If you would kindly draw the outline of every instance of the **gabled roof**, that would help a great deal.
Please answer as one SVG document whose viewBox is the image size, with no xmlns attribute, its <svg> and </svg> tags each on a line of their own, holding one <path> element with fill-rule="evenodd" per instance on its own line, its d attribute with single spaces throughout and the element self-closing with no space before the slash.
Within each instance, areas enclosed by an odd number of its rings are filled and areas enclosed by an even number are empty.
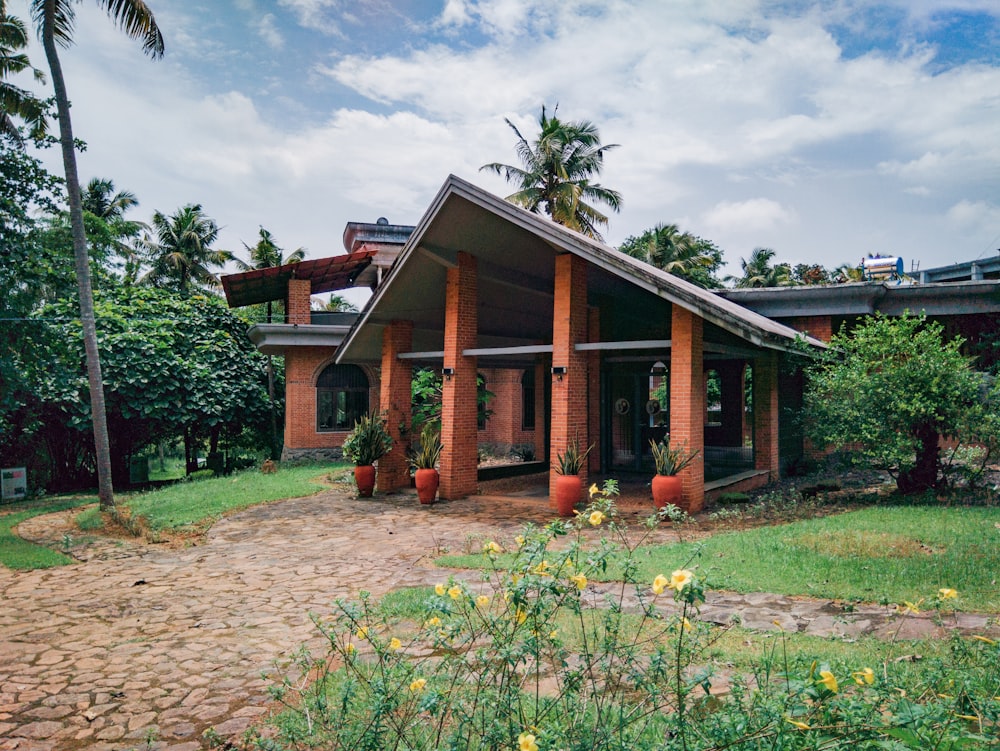
<svg viewBox="0 0 1000 751">
<path fill-rule="evenodd" d="M 478 257 L 480 346 L 511 346 L 520 343 L 551 343 L 551 303 L 554 286 L 554 254 L 573 253 L 597 269 L 588 285 L 590 293 L 613 306 L 639 305 L 654 298 L 676 304 L 695 313 L 727 334 L 759 347 L 789 350 L 800 333 L 601 243 L 516 206 L 452 174 L 446 180 L 339 351 L 337 361 L 377 361 L 381 349 L 381 328 L 395 318 L 415 321 L 414 350 L 440 350 L 435 337 L 443 326 L 445 269 L 455 265 L 459 250 Z M 825 346 L 817 340 L 808 340 L 816 346 Z M 641 326 L 642 313 L 635 318 Z"/>
<path fill-rule="evenodd" d="M 355 278 L 370 264 L 375 250 L 361 250 L 347 254 L 278 266 L 222 276 L 221 280 L 228 304 L 232 308 L 284 299 L 287 293 L 288 279 L 310 279 L 312 294 L 346 289 L 353 286 Z"/>
</svg>

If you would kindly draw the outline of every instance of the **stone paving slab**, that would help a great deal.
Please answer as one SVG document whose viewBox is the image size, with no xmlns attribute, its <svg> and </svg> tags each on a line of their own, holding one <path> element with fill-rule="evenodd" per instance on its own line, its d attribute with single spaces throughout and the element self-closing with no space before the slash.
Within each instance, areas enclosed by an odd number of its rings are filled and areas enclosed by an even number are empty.
<svg viewBox="0 0 1000 751">
<path fill-rule="evenodd" d="M 184 549 L 95 540 L 76 550 L 86 563 L 33 572 L 0 571 L 0 751 L 107 751 L 148 747 L 170 751 L 193 751 L 203 746 L 202 733 L 211 726 L 223 737 L 237 737 L 267 710 L 263 671 L 304 644 L 321 645 L 307 612 L 326 612 L 333 601 L 366 590 L 377 596 L 401 586 L 429 585 L 446 580 L 450 572 L 433 566 L 433 558 L 445 552 L 472 552 L 486 539 L 511 540 L 528 521 L 543 525 L 553 518 L 545 500 L 484 496 L 421 507 L 408 493 L 362 501 L 339 489 L 311 497 L 258 506 L 219 521 L 201 544 Z M 771 629 L 828 634 L 884 633 L 896 628 L 886 608 L 864 607 L 847 614 L 834 603 L 761 594 L 711 593 L 700 617 L 708 621 Z M 976 633 L 988 633 L 985 616 L 962 616 L 966 622 L 940 625 L 929 619 L 911 618 L 908 628 L 919 634 L 942 633 L 953 626 Z M 56 514 L 22 523 L 19 533 L 31 539 L 61 540 L 65 530 Z M 674 539 L 666 528 L 653 532 L 654 540 Z M 625 511 L 630 518 L 646 512 Z"/>
</svg>

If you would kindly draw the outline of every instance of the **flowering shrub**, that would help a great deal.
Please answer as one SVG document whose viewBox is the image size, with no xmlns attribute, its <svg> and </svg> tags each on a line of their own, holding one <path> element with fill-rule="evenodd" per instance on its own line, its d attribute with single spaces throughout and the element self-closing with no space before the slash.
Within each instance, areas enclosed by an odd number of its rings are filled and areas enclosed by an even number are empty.
<svg viewBox="0 0 1000 751">
<path fill-rule="evenodd" d="M 424 603 L 418 626 L 408 629 L 381 621 L 376 604 L 366 594 L 357 602 L 339 601 L 331 617 L 313 617 L 329 644 L 328 653 L 317 656 L 301 650 L 291 671 L 270 688 L 272 697 L 288 707 L 254 742 L 263 749 L 319 748 L 382 751 L 386 749 L 552 751 L 558 749 L 677 750 L 714 749 L 815 749 L 841 747 L 847 741 L 861 749 L 991 748 L 1000 714 L 1000 647 L 989 638 L 955 640 L 949 660 L 933 667 L 919 686 L 899 684 L 893 665 L 843 667 L 789 658 L 776 648 L 747 674 L 730 679 L 728 696 L 715 697 L 706 652 L 714 638 L 712 628 L 696 619 L 706 586 L 692 560 L 643 582 L 636 579 L 635 550 L 644 540 L 629 540 L 616 519 L 614 481 L 601 488 L 592 487 L 590 507 L 574 519 L 528 528 L 508 547 L 493 539 L 483 544 L 483 581 L 450 580 L 437 586 Z M 623 572 L 621 583 L 599 585 L 592 582 L 613 565 Z M 953 602 L 959 593 L 944 586 L 934 600 Z"/>
</svg>

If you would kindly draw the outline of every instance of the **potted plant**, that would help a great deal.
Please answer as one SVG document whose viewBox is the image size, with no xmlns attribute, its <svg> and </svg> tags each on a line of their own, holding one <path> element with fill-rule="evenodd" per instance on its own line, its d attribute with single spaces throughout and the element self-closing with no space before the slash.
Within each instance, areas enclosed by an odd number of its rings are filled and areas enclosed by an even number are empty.
<svg viewBox="0 0 1000 751">
<path fill-rule="evenodd" d="M 419 445 L 411 454 L 410 463 L 415 472 L 414 477 L 419 500 L 423 504 L 429 504 L 434 501 L 439 483 L 439 473 L 436 467 L 442 450 L 442 445 L 440 441 L 440 432 L 435 429 L 433 424 L 429 423 L 423 427 L 420 438 Z"/>
<path fill-rule="evenodd" d="M 375 463 L 392 449 L 393 441 L 387 429 L 384 418 L 379 416 L 365 415 L 356 422 L 353 430 L 347 437 L 343 446 L 343 454 L 356 464 L 354 473 L 360 497 L 372 497 L 375 483 Z"/>
<path fill-rule="evenodd" d="M 574 437 L 563 453 L 557 453 L 557 462 L 554 469 L 557 474 L 555 505 L 557 512 L 562 516 L 572 516 L 575 506 L 581 499 L 582 481 L 578 474 L 594 445 L 590 446 L 581 452 L 578 437 Z"/>
<path fill-rule="evenodd" d="M 669 434 L 662 442 L 650 441 L 651 449 L 656 470 L 656 474 L 652 481 L 652 491 L 654 503 L 658 509 L 670 504 L 687 511 L 683 499 L 681 478 L 676 475 L 696 458 L 698 451 L 688 452 L 685 446 L 670 447 Z"/>
</svg>

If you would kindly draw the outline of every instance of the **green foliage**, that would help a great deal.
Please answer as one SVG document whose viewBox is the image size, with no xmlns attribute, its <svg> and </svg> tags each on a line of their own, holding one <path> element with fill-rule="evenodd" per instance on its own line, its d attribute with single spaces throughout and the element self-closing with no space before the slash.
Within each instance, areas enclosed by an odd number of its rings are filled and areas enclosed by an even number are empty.
<svg viewBox="0 0 1000 751">
<path fill-rule="evenodd" d="M 375 415 L 365 415 L 357 421 L 353 430 L 347 437 L 343 445 L 343 455 L 359 466 L 372 465 L 391 450 L 393 445 L 393 440 L 387 429 L 386 423 L 383 417 Z"/>
<path fill-rule="evenodd" d="M 130 457 L 150 444 L 185 432 L 195 436 L 222 435 L 235 440 L 247 429 L 266 430 L 268 406 L 263 359 L 245 336 L 246 327 L 218 298 L 195 295 L 189 298 L 149 288 L 133 287 L 98 293 L 96 305 L 98 336 L 106 390 L 106 404 L 116 482 L 127 482 Z M 31 325 L 32 338 L 16 356 L 33 398 L 28 410 L 37 436 L 50 450 L 50 471 L 57 484 L 87 481 L 90 418 L 79 321 L 75 300 L 62 300 L 40 309 Z"/>
<path fill-rule="evenodd" d="M 849 333 L 836 334 L 829 349 L 808 368 L 804 410 L 806 432 L 815 445 L 854 449 L 863 462 L 892 472 L 902 493 L 921 492 L 941 485 L 939 438 L 945 436 L 961 444 L 982 443 L 992 451 L 1000 438 L 997 392 L 983 375 L 972 370 L 972 359 L 961 354 L 961 338 L 945 339 L 941 325 L 921 317 L 887 318 L 877 314 Z"/>
<path fill-rule="evenodd" d="M 581 451 L 578 436 L 574 436 L 563 452 L 557 453 L 555 469 L 556 473 L 560 475 L 577 475 L 582 467 L 584 462 L 592 449 L 593 445 L 588 446 L 585 450 Z"/>
<path fill-rule="evenodd" d="M 442 377 L 438 370 L 430 368 L 414 368 L 411 381 L 412 427 L 414 431 L 428 424 L 441 424 Z M 485 378 L 477 374 L 477 419 L 480 424 L 485 423 L 494 412 L 489 407 L 490 401 L 495 395 L 486 388 Z"/>
<path fill-rule="evenodd" d="M 668 476 L 677 474 L 692 462 L 698 455 L 699 451 L 689 452 L 683 444 L 675 447 L 671 447 L 668 435 L 663 441 L 659 442 L 651 439 L 650 444 L 657 475 L 663 475 Z"/>
<path fill-rule="evenodd" d="M 479 556 L 485 576 L 475 583 L 453 578 L 431 590 L 412 590 L 381 605 L 362 592 L 358 602 L 339 600 L 332 614 L 312 617 L 327 642 L 323 654 L 301 649 L 269 687 L 270 698 L 286 707 L 255 740 L 257 747 L 274 751 L 305 748 L 434 751 L 605 749 L 616 751 L 680 751 L 856 748 L 988 748 L 997 728 L 1000 702 L 994 698 L 1000 674 L 1000 647 L 990 639 L 954 639 L 947 647 L 930 649 L 924 666 L 896 659 L 892 649 L 864 649 L 863 659 L 883 658 L 874 664 L 819 644 L 822 662 L 779 635 L 767 642 L 733 628 L 740 670 L 725 677 L 728 693 L 713 695 L 715 658 L 726 632 L 695 619 L 705 596 L 703 575 L 679 556 L 652 578 L 637 566 L 642 552 L 619 524 L 607 485 L 583 515 L 539 529 L 529 525 L 506 550 L 497 541 L 486 541 Z M 617 564 L 623 581 L 611 588 L 597 588 L 591 583 Z M 600 528 L 598 541 L 583 532 Z M 758 646 L 748 655 L 751 638 Z"/>
<path fill-rule="evenodd" d="M 723 253 L 714 243 L 686 232 L 681 233 L 676 224 L 660 224 L 640 235 L 628 237 L 618 249 L 622 252 L 706 289 L 718 288 L 722 285 L 716 275 L 723 264 Z"/>
<path fill-rule="evenodd" d="M 156 239 L 146 243 L 145 251 L 151 268 L 141 279 L 145 283 L 186 294 L 195 289 L 215 288 L 219 286 L 218 278 L 212 269 L 220 268 L 234 257 L 229 251 L 211 248 L 217 238 L 219 229 L 215 221 L 205 214 L 200 204 L 187 204 L 168 216 L 156 211 L 152 219 L 152 228 Z"/>
<path fill-rule="evenodd" d="M 443 447 L 440 441 L 440 432 L 436 430 L 433 424 L 427 423 L 423 428 L 418 447 L 413 450 L 410 459 L 411 466 L 415 469 L 432 469 L 436 467 Z"/>
</svg>

